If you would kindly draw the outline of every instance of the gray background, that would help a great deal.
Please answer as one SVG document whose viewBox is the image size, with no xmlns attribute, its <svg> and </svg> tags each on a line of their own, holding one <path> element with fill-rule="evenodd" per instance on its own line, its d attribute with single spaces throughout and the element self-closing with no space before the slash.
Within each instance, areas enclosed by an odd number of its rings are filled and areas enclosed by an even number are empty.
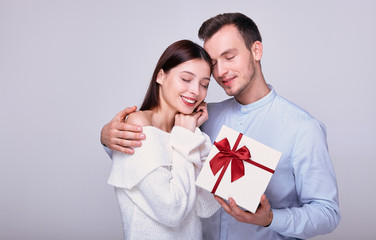
<svg viewBox="0 0 376 240">
<path fill-rule="evenodd" d="M 219 13 L 239 11 L 253 18 L 258 25 L 264 40 L 264 53 L 262 64 L 267 82 L 273 85 L 279 94 L 301 106 L 326 124 L 331 155 L 338 179 L 342 220 L 339 226 L 332 234 L 321 236 L 314 239 L 370 239 L 374 236 L 375 196 L 375 114 L 375 81 L 376 3 L 370 0 L 344 1 L 198 1 L 91 1 L 87 0 L 45 1 L 0 0 L 0 105 L 1 109 L 0 142 L 0 239 L 122 239 L 121 220 L 112 187 L 106 183 L 111 163 L 98 141 L 101 127 L 123 108 L 141 103 L 154 67 L 162 51 L 172 42 L 184 38 L 199 42 L 196 32 L 203 21 Z M 218 101 L 226 98 L 224 92 L 212 80 L 207 101 Z"/>
</svg>

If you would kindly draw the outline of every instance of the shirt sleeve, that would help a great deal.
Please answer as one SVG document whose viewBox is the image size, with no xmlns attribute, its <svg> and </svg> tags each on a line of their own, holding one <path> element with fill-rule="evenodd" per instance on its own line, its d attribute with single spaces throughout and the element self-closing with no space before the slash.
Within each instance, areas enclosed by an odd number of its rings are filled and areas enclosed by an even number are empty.
<svg viewBox="0 0 376 240">
<path fill-rule="evenodd" d="M 196 129 L 195 133 L 181 127 L 173 127 L 168 144 L 163 146 L 158 145 L 158 137 L 152 137 L 153 134 L 148 133 L 148 142 L 144 142 L 142 147 L 138 149 L 134 155 L 121 155 L 121 159 L 116 158 L 114 152 L 113 162 L 131 158 L 133 163 L 138 164 L 132 167 L 128 166 L 122 173 L 128 178 L 120 180 L 125 183 L 113 184 L 126 193 L 129 198 L 151 218 L 167 226 L 174 227 L 180 226 L 185 218 L 194 208 L 197 193 L 195 183 L 196 168 L 201 168 L 200 147 L 207 140 L 200 130 Z M 160 154 L 161 148 L 167 149 L 164 154 Z M 151 166 L 146 170 L 144 170 L 146 165 Z M 153 145 L 157 144 L 157 147 L 149 146 Z"/>
<path fill-rule="evenodd" d="M 103 145 L 103 147 L 105 151 L 109 156 L 111 158 L 112 158 L 113 152 L 111 149 Z"/>
<path fill-rule="evenodd" d="M 324 125 L 315 119 L 310 119 L 302 128 L 295 144 L 292 159 L 293 173 L 295 177 L 296 189 L 301 205 L 294 207 L 283 209 L 272 209 L 273 213 L 273 219 L 269 228 L 281 234 L 286 236 L 305 239 L 321 234 L 331 233 L 339 223 L 340 219 L 337 184 L 334 170 L 329 155 L 326 139 L 326 133 Z"/>
</svg>

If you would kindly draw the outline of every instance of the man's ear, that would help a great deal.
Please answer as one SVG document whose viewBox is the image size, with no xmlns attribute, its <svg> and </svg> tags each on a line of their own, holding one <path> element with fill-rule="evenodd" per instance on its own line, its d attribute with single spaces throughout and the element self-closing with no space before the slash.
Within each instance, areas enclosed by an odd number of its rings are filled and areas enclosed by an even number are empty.
<svg viewBox="0 0 376 240">
<path fill-rule="evenodd" d="M 164 69 L 160 69 L 160 71 L 158 73 L 156 81 L 158 83 L 161 85 L 163 84 L 165 78 L 165 74 L 163 70 Z"/>
<path fill-rule="evenodd" d="M 259 41 L 255 41 L 252 46 L 251 51 L 252 49 L 252 54 L 255 61 L 260 61 L 262 57 L 263 51 L 263 46 L 261 42 Z"/>
</svg>

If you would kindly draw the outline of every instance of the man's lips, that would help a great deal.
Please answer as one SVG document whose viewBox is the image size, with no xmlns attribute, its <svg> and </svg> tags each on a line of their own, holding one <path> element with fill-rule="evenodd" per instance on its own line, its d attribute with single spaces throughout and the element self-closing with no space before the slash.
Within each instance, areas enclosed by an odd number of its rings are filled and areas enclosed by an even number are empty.
<svg viewBox="0 0 376 240">
<path fill-rule="evenodd" d="M 231 84 L 232 80 L 236 79 L 234 78 L 236 77 L 228 77 L 230 78 L 222 79 L 221 81 L 223 85 L 227 85 Z"/>
</svg>

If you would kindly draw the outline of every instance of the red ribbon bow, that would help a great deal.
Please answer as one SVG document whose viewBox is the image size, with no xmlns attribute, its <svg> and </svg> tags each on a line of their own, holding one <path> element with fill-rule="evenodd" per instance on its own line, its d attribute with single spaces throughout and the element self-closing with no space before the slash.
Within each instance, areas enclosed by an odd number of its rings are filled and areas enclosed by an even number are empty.
<svg viewBox="0 0 376 240">
<path fill-rule="evenodd" d="M 231 183 L 237 180 L 245 175 L 244 165 L 243 161 L 245 161 L 256 166 L 265 170 L 273 174 L 274 170 L 260 164 L 251 160 L 250 161 L 251 155 L 249 149 L 245 146 L 241 147 L 240 149 L 236 150 L 243 135 L 244 134 L 240 133 L 235 143 L 233 148 L 231 149 L 227 137 L 218 142 L 214 142 L 214 145 L 218 148 L 219 152 L 212 158 L 209 163 L 212 171 L 215 176 L 221 168 L 222 170 L 211 192 L 214 194 L 230 162 L 231 162 Z"/>
<path fill-rule="evenodd" d="M 222 167 L 226 166 L 231 160 L 231 182 L 233 182 L 245 175 L 243 160 L 248 160 L 246 159 L 252 158 L 248 148 L 244 146 L 239 149 L 235 151 L 231 149 L 228 139 L 224 138 L 219 143 L 215 142 L 214 144 L 220 152 L 216 154 L 210 162 L 210 166 L 214 175 L 216 175 Z M 234 145 L 234 149 L 236 149 L 235 147 Z"/>
</svg>

